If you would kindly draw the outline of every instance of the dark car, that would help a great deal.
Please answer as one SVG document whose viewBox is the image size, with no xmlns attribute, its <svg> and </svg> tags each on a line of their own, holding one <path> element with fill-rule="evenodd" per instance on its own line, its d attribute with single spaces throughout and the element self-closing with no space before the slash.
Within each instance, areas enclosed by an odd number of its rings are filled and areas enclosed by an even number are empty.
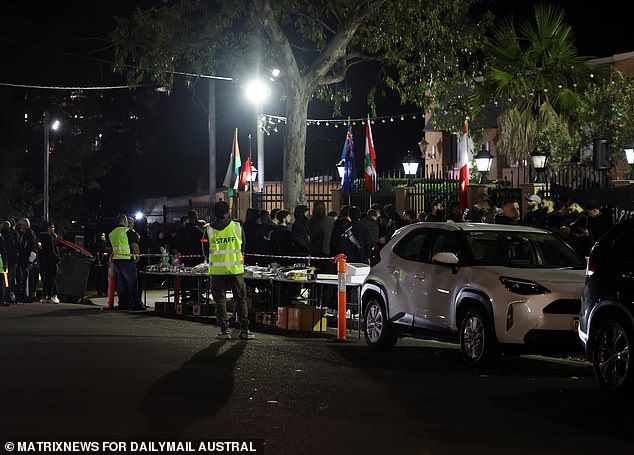
<svg viewBox="0 0 634 455">
<path fill-rule="evenodd" d="M 595 375 L 601 387 L 611 390 L 625 389 L 634 382 L 634 364 L 630 360 L 629 353 L 630 347 L 634 345 L 634 218 L 621 221 L 604 234 L 592 248 L 588 261 L 580 318 L 579 335 L 585 346 L 587 358 L 592 362 Z"/>
</svg>

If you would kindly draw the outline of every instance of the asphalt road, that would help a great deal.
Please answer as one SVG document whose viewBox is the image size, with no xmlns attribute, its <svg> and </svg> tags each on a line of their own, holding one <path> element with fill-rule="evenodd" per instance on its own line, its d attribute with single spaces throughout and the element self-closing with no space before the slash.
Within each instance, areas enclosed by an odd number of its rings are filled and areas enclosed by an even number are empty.
<svg viewBox="0 0 634 455">
<path fill-rule="evenodd" d="M 606 454 L 634 453 L 634 423 L 631 397 L 609 395 L 597 389 L 589 364 L 579 360 L 532 357 L 505 357 L 499 367 L 485 372 L 464 367 L 457 346 L 427 341 L 404 340 L 391 353 L 371 353 L 353 333 L 347 342 L 338 342 L 332 337 L 285 336 L 256 330 L 256 340 L 214 340 L 217 330 L 213 323 L 157 317 L 151 311 L 133 314 L 105 310 L 99 305 L 62 304 L 58 305 L 26 304 L 0 308 L 0 438 L 1 442 L 23 440 L 187 440 L 246 439 L 263 441 L 266 454 L 547 454 L 579 453 Z"/>
</svg>

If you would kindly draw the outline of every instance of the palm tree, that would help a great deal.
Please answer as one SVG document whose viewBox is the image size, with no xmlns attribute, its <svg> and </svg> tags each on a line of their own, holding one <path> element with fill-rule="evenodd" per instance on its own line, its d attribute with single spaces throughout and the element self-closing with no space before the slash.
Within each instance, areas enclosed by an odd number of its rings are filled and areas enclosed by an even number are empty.
<svg viewBox="0 0 634 455">
<path fill-rule="evenodd" d="M 507 156 L 512 163 L 522 159 L 534 149 L 537 136 L 554 116 L 567 123 L 571 129 L 576 129 L 577 110 L 580 105 L 583 89 L 591 79 L 591 68 L 586 62 L 588 58 L 577 55 L 572 29 L 564 21 L 564 11 L 557 6 L 540 4 L 535 6 L 533 21 L 526 17 L 520 22 L 517 30 L 511 17 L 504 20 L 488 42 L 489 56 L 485 68 L 484 83 L 476 89 L 478 105 L 485 106 L 494 103 L 502 107 L 502 112 L 498 119 L 499 133 L 497 147 L 498 152 Z"/>
</svg>

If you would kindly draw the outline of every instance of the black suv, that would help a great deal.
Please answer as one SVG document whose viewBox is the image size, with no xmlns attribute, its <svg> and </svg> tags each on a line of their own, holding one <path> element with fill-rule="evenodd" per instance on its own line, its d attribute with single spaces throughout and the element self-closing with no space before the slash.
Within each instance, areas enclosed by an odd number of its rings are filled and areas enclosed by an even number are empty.
<svg viewBox="0 0 634 455">
<path fill-rule="evenodd" d="M 593 247 L 588 260 L 585 285 L 580 316 L 579 335 L 585 346 L 587 358 L 592 362 L 595 375 L 601 387 L 611 390 L 625 389 L 634 382 L 634 363 L 630 361 L 629 350 L 634 344 L 634 217 L 620 222 L 603 235 Z"/>
</svg>

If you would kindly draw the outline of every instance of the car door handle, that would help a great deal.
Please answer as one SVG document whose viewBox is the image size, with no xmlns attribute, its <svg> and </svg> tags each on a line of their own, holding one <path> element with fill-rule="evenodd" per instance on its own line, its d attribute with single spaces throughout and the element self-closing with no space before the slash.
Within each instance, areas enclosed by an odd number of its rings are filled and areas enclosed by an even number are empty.
<svg viewBox="0 0 634 455">
<path fill-rule="evenodd" d="M 418 280 L 423 281 L 425 280 L 425 274 L 423 273 L 417 273 L 413 275 L 414 278 Z"/>
</svg>

